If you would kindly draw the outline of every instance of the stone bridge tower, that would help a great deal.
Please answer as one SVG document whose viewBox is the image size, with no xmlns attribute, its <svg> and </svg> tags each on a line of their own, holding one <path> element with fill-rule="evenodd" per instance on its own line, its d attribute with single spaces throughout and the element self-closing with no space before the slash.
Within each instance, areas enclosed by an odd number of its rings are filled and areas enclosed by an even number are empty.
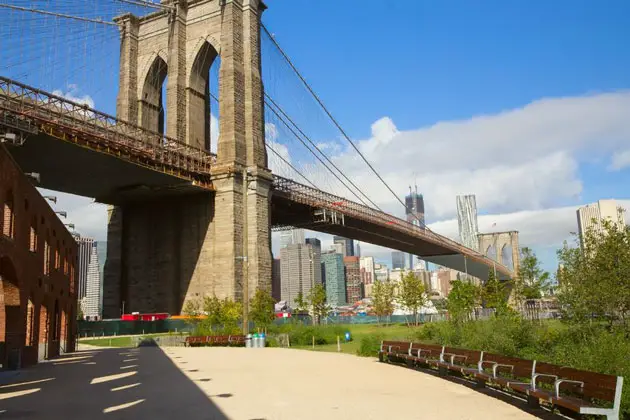
<svg viewBox="0 0 630 420">
<path fill-rule="evenodd" d="M 209 150 L 210 141 L 209 106 L 209 68 L 218 56 L 221 60 L 219 79 L 219 132 L 217 160 L 212 176 L 215 192 L 173 195 L 169 197 L 127 201 L 109 211 L 108 252 L 104 283 L 104 317 L 118 317 L 124 311 L 180 313 L 186 301 L 214 295 L 239 300 L 243 298 L 244 270 L 248 273 L 249 294 L 253 295 L 258 286 L 270 290 L 271 278 L 270 226 L 269 194 L 272 177 L 268 168 L 264 136 L 263 88 L 261 78 L 260 37 L 260 17 L 266 6 L 259 0 L 161 0 L 169 8 L 142 17 L 126 14 L 115 19 L 121 29 L 119 92 L 117 102 L 117 116 L 201 149 Z M 166 110 L 162 106 L 162 83 L 166 83 Z M 246 186 L 243 172 L 248 171 Z"/>
</svg>

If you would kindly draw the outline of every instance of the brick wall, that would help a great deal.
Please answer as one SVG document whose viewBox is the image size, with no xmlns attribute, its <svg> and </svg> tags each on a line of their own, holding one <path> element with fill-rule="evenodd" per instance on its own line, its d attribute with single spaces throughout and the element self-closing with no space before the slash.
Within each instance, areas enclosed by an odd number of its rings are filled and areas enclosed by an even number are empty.
<svg viewBox="0 0 630 420">
<path fill-rule="evenodd" d="M 58 353 L 57 344 L 53 345 L 49 339 L 49 331 L 55 320 L 52 316 L 56 303 L 58 308 L 56 323 L 60 326 L 62 346 L 68 351 L 74 348 L 76 308 L 76 287 L 72 284 L 77 260 L 77 246 L 75 241 L 46 201 L 27 178 L 14 163 L 6 149 L 0 145 L 0 207 L 3 211 L 0 230 L 0 332 L 0 342 L 5 342 L 8 350 L 2 363 L 6 363 L 6 357 L 11 350 L 21 351 L 24 365 L 37 362 L 38 347 L 44 346 L 46 355 Z M 13 202 L 13 229 L 4 230 L 6 217 L 5 203 Z M 44 257 L 47 242 L 50 246 L 48 259 Z M 63 316 L 66 324 L 61 328 Z"/>
</svg>

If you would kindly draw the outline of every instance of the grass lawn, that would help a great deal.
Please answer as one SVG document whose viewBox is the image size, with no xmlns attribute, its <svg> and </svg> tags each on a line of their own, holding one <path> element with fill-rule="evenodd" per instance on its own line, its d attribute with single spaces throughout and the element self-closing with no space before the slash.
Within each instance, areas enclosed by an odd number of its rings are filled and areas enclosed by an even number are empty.
<svg viewBox="0 0 630 420">
<path fill-rule="evenodd" d="M 111 347 L 132 347 L 132 339 L 138 336 L 117 336 L 119 337 L 104 338 L 86 339 L 82 339 L 79 341 L 79 345 L 84 344 L 96 346 Z M 163 333 L 159 334 L 154 334 L 144 335 L 140 338 L 149 338 L 170 335 L 167 333 Z"/>
<path fill-rule="evenodd" d="M 406 325 L 397 324 L 385 325 L 377 325 L 373 324 L 359 325 L 351 324 L 353 325 L 346 325 L 347 329 L 351 333 L 352 341 L 346 343 L 341 336 L 341 352 L 356 355 L 361 343 L 361 339 L 367 336 L 378 335 L 390 340 L 395 339 L 406 340 L 418 330 L 421 326 L 416 327 L 414 326 L 410 327 Z M 337 343 L 330 344 L 310 346 L 292 346 L 292 348 L 320 351 L 337 352 Z"/>
</svg>

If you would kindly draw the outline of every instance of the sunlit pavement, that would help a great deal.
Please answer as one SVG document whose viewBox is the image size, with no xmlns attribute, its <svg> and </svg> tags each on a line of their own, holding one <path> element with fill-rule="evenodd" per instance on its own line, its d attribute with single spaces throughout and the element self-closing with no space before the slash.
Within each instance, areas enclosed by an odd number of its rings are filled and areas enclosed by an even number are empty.
<svg viewBox="0 0 630 420">
<path fill-rule="evenodd" d="M 249 419 L 381 419 L 386 418 L 417 419 L 526 419 L 535 417 L 512 405 L 461 385 L 424 373 L 380 363 L 372 359 L 340 354 L 281 349 L 207 348 L 168 348 L 144 347 L 136 349 L 108 349 L 79 352 L 23 371 L 18 375 L 0 381 L 0 418 L 55 419 Z"/>
</svg>

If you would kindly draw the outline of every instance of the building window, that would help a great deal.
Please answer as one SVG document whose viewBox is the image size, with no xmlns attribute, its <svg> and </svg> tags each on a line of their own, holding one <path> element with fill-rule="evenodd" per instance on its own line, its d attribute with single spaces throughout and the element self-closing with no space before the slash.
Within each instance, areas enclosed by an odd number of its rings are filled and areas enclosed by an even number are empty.
<svg viewBox="0 0 630 420">
<path fill-rule="evenodd" d="M 64 274 L 67 275 L 68 275 L 69 270 L 68 267 L 68 258 L 66 253 L 66 256 L 64 258 L 64 266 L 63 264 L 64 270 Z"/>
<path fill-rule="evenodd" d="M 32 253 L 37 251 L 37 230 L 36 218 L 34 218 L 30 230 L 29 249 Z"/>
<path fill-rule="evenodd" d="M 59 270 L 60 268 L 60 258 L 59 245 L 59 241 L 57 241 L 57 246 L 55 250 L 55 254 L 54 267 L 55 270 Z"/>
<path fill-rule="evenodd" d="M 11 192 L 9 192 L 7 199 L 3 207 L 3 235 L 9 238 L 14 238 L 15 222 L 14 207 L 13 196 Z"/>
<path fill-rule="evenodd" d="M 51 259 L 51 253 L 52 251 L 48 240 L 45 241 L 44 252 L 44 275 L 49 275 L 50 271 Z"/>
</svg>

